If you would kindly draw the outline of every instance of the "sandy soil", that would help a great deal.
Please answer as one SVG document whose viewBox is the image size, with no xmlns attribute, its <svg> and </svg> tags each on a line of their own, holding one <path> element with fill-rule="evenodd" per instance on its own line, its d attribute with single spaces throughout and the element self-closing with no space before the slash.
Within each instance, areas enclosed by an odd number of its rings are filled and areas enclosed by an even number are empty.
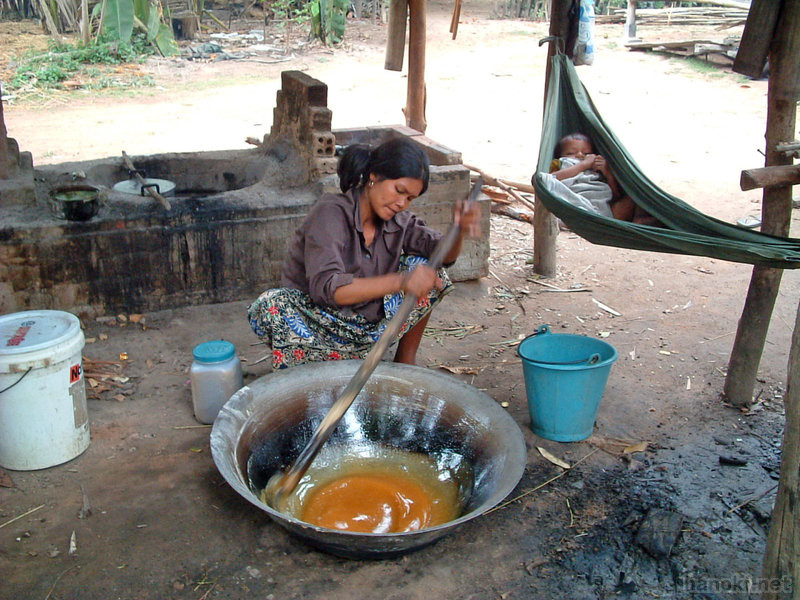
<svg viewBox="0 0 800 600">
<path fill-rule="evenodd" d="M 531 269 L 532 229 L 525 223 L 493 215 L 491 277 L 460 285 L 434 316 L 419 357 L 427 367 L 467 371 L 455 375 L 501 402 L 521 427 L 529 448 L 527 469 L 509 505 L 470 523 L 429 548 L 391 561 L 348 561 L 308 549 L 235 494 L 219 475 L 210 457 L 207 429 L 194 428 L 187 373 L 194 344 L 221 336 L 234 341 L 246 365 L 247 382 L 268 372 L 243 316 L 248 301 L 146 314 L 144 325 L 118 321 L 86 322 L 86 359 L 118 361 L 127 382 L 89 400 L 93 443 L 82 456 L 64 465 L 36 472 L 6 472 L 0 488 L 0 597 L 99 598 L 516 598 L 701 598 L 749 598 L 745 583 L 758 578 L 778 466 L 787 357 L 800 285 L 796 272 L 785 272 L 760 370 L 755 408 L 744 413 L 721 404 L 718 397 L 752 268 L 710 259 L 637 252 L 594 246 L 567 232 L 559 236 L 559 273 L 547 283 L 566 290 L 579 284 L 589 292 L 556 293 L 536 279 Z M 267 57 L 222 61 L 152 60 L 143 68 L 158 84 L 131 97 L 109 97 L 81 90 L 5 107 L 6 128 L 40 164 L 131 154 L 238 148 L 268 131 L 281 70 L 301 69 L 327 83 L 335 128 L 402 122 L 406 77 L 382 69 L 385 29 L 372 23 L 350 23 L 345 45 L 334 52 L 311 45 L 289 61 L 266 64 Z M 759 212 L 760 193 L 738 190 L 739 171 L 762 165 L 767 82 L 747 80 L 725 69 L 696 70 L 682 60 L 621 49 L 621 26 L 599 26 L 597 64 L 579 71 L 601 112 L 653 180 L 708 213 L 727 220 Z M 545 50 L 536 43 L 546 33 L 546 24 L 488 19 L 488 6 L 465 6 L 456 41 L 449 38 L 449 6 L 434 3 L 429 17 L 428 136 L 463 152 L 465 162 L 512 181 L 529 181 L 537 151 L 542 105 Z M 591 439 L 562 445 L 532 434 L 521 370 L 512 343 L 545 322 L 556 331 L 603 337 L 619 350 Z M 679 538 L 669 557 L 654 557 L 635 541 L 640 523 L 652 508 L 673 511 L 684 518 Z M 722 37 L 712 30 L 639 30 L 641 38 Z M 539 487 L 562 471 L 536 452 L 539 446 L 577 466 L 560 479 Z M 84 489 L 93 515 L 79 519 Z M 743 467 L 720 464 L 729 455 L 745 459 Z M 448 329 L 456 326 L 470 331 L 462 338 Z M 624 448 L 648 441 L 645 452 Z M 74 531 L 78 551 L 67 552 Z M 622 314 L 615 317 L 594 300 Z"/>
</svg>

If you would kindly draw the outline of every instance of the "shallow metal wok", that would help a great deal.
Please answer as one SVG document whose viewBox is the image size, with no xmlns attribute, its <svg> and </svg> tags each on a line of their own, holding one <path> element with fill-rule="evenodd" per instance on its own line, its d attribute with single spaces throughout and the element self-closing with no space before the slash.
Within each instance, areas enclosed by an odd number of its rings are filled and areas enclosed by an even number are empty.
<svg viewBox="0 0 800 600">
<path fill-rule="evenodd" d="M 521 478 L 526 462 L 526 450 L 521 430 L 507 412 L 484 393 L 448 375 L 415 366 L 381 362 L 326 444 L 326 450 L 334 455 L 343 451 L 371 455 L 386 447 L 427 454 L 438 463 L 447 466 L 458 483 L 462 506 L 461 517 L 441 525 L 411 532 L 383 534 L 345 532 L 314 526 L 275 510 L 260 500 L 260 493 L 272 475 L 289 467 L 304 447 L 343 387 L 350 381 L 362 361 L 353 360 L 310 364 L 279 371 L 263 377 L 235 393 L 219 413 L 211 432 L 211 451 L 217 467 L 228 483 L 249 502 L 268 513 L 273 520 L 314 547 L 333 554 L 354 558 L 384 558 L 424 547 L 496 505 L 512 491 Z M 326 460 L 324 452 L 317 460 Z"/>
</svg>

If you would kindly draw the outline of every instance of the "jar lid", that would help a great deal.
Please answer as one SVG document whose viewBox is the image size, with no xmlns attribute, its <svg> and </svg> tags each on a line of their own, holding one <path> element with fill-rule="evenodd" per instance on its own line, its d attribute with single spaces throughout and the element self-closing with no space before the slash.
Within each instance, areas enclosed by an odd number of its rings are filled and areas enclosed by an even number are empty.
<svg viewBox="0 0 800 600">
<path fill-rule="evenodd" d="M 195 360 L 206 363 L 221 362 L 229 359 L 233 357 L 235 353 L 235 348 L 233 344 L 224 340 L 215 340 L 202 343 L 196 346 L 193 351 L 193 355 Z"/>
</svg>

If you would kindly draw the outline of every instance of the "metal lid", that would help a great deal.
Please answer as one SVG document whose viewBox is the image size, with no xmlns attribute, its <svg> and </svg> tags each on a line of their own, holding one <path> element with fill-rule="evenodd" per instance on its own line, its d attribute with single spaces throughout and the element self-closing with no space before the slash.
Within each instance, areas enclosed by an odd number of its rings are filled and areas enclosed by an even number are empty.
<svg viewBox="0 0 800 600">
<path fill-rule="evenodd" d="M 233 357 L 235 353 L 235 348 L 233 344 L 224 340 L 216 340 L 205 342 L 198 345 L 194 348 L 193 355 L 195 360 L 205 363 L 212 363 L 226 361 Z"/>
<path fill-rule="evenodd" d="M 142 196 L 147 195 L 147 192 L 142 190 L 142 185 L 137 179 L 128 179 L 114 184 L 113 188 L 115 191 Z M 176 186 L 174 182 L 166 179 L 150 178 L 145 178 L 146 185 L 154 185 L 153 190 L 164 196 L 173 194 Z"/>
<path fill-rule="evenodd" d="M 77 336 L 81 332 L 79 319 L 73 314 L 60 311 L 43 310 L 13 313 L 0 317 L 0 356 L 7 355 L 16 355 L 33 352 L 55 346 Z"/>
</svg>

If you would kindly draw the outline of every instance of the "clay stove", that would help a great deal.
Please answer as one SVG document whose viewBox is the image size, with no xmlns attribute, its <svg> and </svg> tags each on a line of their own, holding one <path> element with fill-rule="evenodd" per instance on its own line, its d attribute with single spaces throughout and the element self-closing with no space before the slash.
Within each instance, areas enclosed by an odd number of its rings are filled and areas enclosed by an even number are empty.
<svg viewBox="0 0 800 600">
<path fill-rule="evenodd" d="M 462 163 L 460 154 L 405 126 L 371 127 L 331 131 L 332 112 L 327 107 L 327 85 L 303 73 L 290 71 L 282 73 L 282 89 L 278 91 L 271 132 L 258 147 L 242 150 L 182 153 L 130 157 L 137 169 L 149 178 L 165 179 L 175 183 L 175 196 L 169 199 L 169 210 L 150 197 L 115 191 L 114 184 L 131 176 L 120 157 L 35 167 L 30 153 L 20 152 L 15 141 L 8 139 L 10 178 L 0 180 L 0 313 L 33 309 L 54 309 L 92 316 L 112 312 L 144 312 L 190 305 L 249 299 L 278 283 L 288 241 L 322 191 L 337 190 L 335 147 L 356 142 L 375 144 L 393 137 L 406 136 L 422 147 L 431 159 L 431 177 L 428 192 L 414 204 L 414 210 L 432 226 L 444 231 L 450 223 L 452 202 L 469 192 L 469 171 Z M 98 188 L 102 202 L 98 214 L 85 222 L 67 221 L 56 211 L 52 193 L 61 186 L 78 183 Z M 483 196 L 484 238 L 467 242 L 457 263 L 449 271 L 454 280 L 476 279 L 488 274 L 489 205 Z"/>
</svg>

